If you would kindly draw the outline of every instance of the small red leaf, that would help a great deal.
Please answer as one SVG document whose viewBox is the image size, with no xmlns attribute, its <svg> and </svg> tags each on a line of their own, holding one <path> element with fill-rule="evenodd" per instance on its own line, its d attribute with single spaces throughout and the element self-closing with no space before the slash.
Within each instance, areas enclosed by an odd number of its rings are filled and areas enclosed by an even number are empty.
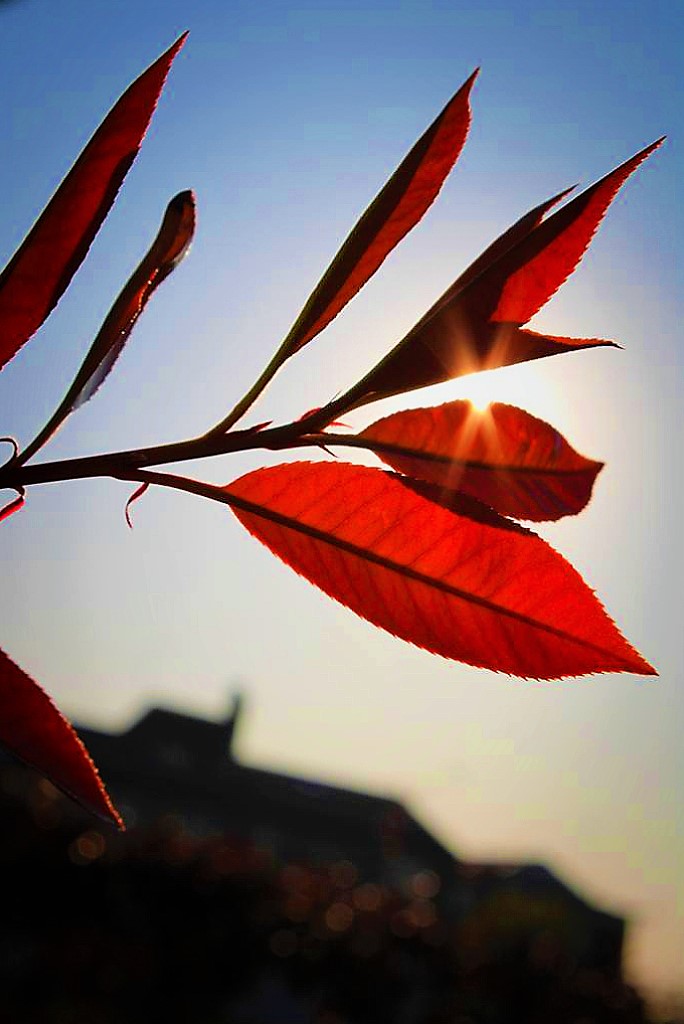
<svg viewBox="0 0 684 1024">
<path fill-rule="evenodd" d="M 98 390 L 112 370 L 147 303 L 157 288 L 179 264 L 189 249 L 195 229 L 195 195 L 189 190 L 178 194 L 168 204 L 160 229 L 150 248 L 116 299 L 65 396 L 50 419 L 20 456 L 20 462 L 25 463 L 49 440 L 71 413 L 85 404 Z"/>
<path fill-rule="evenodd" d="M 464 492 L 506 515 L 535 521 L 552 520 L 578 513 L 589 501 L 595 479 L 603 464 L 580 456 L 553 427 L 520 409 L 496 402 L 480 413 L 468 401 L 455 401 L 440 406 L 396 413 L 378 421 L 361 432 L 360 437 L 380 445 L 374 449 L 383 461 L 399 472 L 431 482 L 441 487 Z"/>
<path fill-rule="evenodd" d="M 465 83 L 411 150 L 390 179 L 354 227 L 312 294 L 284 342 L 284 348 L 289 355 L 301 348 L 326 327 L 377 270 L 385 259 L 401 240 L 421 219 L 435 199 L 460 153 L 466 138 L 470 122 L 469 94 L 476 76 L 477 70 Z"/>
<path fill-rule="evenodd" d="M 127 525 L 132 531 L 133 527 L 133 523 L 130 514 L 130 509 L 133 503 L 135 503 L 147 490 L 150 484 L 146 483 L 142 483 L 131 495 L 128 499 L 125 506 L 124 512 Z"/>
<path fill-rule="evenodd" d="M 123 828 L 123 823 L 112 803 L 92 761 L 79 737 L 45 692 L 0 649 L 0 742 L 18 757 L 42 773 L 61 789 L 88 809 Z"/>
<path fill-rule="evenodd" d="M 120 293 L 105 320 L 74 383 L 73 409 L 79 408 L 91 398 L 106 378 L 121 352 L 132 330 L 150 298 L 158 287 L 176 268 L 187 253 L 193 238 L 196 222 L 196 206 L 193 191 L 187 190 L 175 196 L 168 204 L 160 229 L 149 250 Z"/>
<path fill-rule="evenodd" d="M 625 640 L 580 575 L 543 540 L 471 499 L 454 495 L 450 510 L 430 498 L 430 485 L 414 486 L 389 473 L 346 464 L 296 463 L 257 470 L 221 489 L 192 482 L 172 484 L 230 504 L 244 526 L 292 568 L 365 619 L 418 646 L 448 658 L 520 676 L 547 679 L 608 671 L 653 674 L 654 670 Z"/>
<path fill-rule="evenodd" d="M 0 370 L 40 326 L 58 302 L 81 263 L 110 208 L 143 140 L 171 64 L 186 38 L 186 32 L 126 90 L 92 137 L 22 244 L 0 276 L 0 322 L 3 326 L 0 341 Z"/>
</svg>

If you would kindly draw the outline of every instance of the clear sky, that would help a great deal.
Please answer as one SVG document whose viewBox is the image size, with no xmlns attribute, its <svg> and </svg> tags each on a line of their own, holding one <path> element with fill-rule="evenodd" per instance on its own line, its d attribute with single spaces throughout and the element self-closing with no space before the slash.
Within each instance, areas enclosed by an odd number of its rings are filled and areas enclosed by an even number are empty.
<svg viewBox="0 0 684 1024">
<path fill-rule="evenodd" d="M 258 374 L 357 216 L 447 99 L 478 64 L 483 68 L 473 95 L 474 121 L 465 151 L 433 209 L 344 314 L 282 373 L 258 407 L 258 418 L 288 419 L 326 400 L 374 364 L 488 242 L 528 208 L 576 181 L 588 184 L 661 134 L 671 137 L 624 188 L 577 273 L 532 323 L 554 334 L 616 338 L 625 351 L 596 350 L 501 370 L 386 404 L 386 410 L 473 394 L 516 403 L 552 422 L 580 452 L 608 463 L 582 516 L 543 531 L 594 586 L 625 634 L 662 673 L 656 681 L 622 675 L 535 685 L 440 660 L 381 633 L 315 591 L 248 537 L 226 509 L 184 495 L 150 493 L 134 508 L 135 531 L 124 524 L 123 505 L 132 488 L 109 480 L 34 487 L 25 510 L 3 524 L 0 643 L 78 722 L 103 728 L 122 729 L 150 703 L 171 704 L 201 715 L 222 716 L 235 687 L 248 696 L 239 749 L 244 760 L 397 795 L 462 857 L 542 859 L 585 895 L 633 921 L 628 960 L 634 978 L 648 986 L 684 987 L 684 796 L 682 592 L 682 282 L 684 219 L 674 186 L 682 181 L 682 14 L 670 1 L 458 3 L 447 0 L 308 0 L 301 2 L 138 0 L 17 0 L 0 6 L 1 261 L 9 257 L 92 131 L 126 85 L 187 27 L 191 37 L 177 60 L 144 147 L 92 252 L 52 319 L 0 376 L 1 432 L 28 441 L 55 407 L 118 290 L 154 236 L 168 198 L 189 186 L 199 195 L 199 229 L 190 257 L 154 298 L 105 389 L 70 421 L 41 458 L 63 457 L 191 437 L 219 420 Z M 226 482 L 265 460 L 257 454 L 188 468 L 207 481 Z M 352 420 L 360 426 L 378 417 L 380 407 Z"/>
</svg>

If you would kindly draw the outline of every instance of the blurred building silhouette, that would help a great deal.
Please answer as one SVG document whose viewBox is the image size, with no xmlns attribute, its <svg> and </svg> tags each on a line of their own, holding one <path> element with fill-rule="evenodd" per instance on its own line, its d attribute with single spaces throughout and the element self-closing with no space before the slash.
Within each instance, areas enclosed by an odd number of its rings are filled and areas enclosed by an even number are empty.
<svg viewBox="0 0 684 1024">
<path fill-rule="evenodd" d="M 197 837 L 229 835 L 268 852 L 279 864 L 295 863 L 316 865 L 349 864 L 358 878 L 410 893 L 420 885 L 449 920 L 457 923 L 475 945 L 484 934 L 490 944 L 494 938 L 493 923 L 498 922 L 496 941 L 502 948 L 540 934 L 562 944 L 577 963 L 620 974 L 625 921 L 589 905 L 542 865 L 463 862 L 449 851 L 398 801 L 240 764 L 234 753 L 234 741 L 242 713 L 242 699 L 236 696 L 230 716 L 218 723 L 160 708 L 150 710 L 127 731 L 114 735 L 83 728 L 78 729 L 126 823 L 147 828 L 164 815 L 173 814 L 183 831 Z"/>
<path fill-rule="evenodd" d="M 5 1018 L 16 1024 L 149 1024 L 156 1021 L 213 1024 L 563 1024 L 645 1024 L 643 1003 L 621 977 L 624 920 L 589 905 L 542 865 L 469 863 L 453 855 L 398 801 L 240 764 L 233 749 L 242 704 L 237 700 L 229 717 L 219 724 L 163 709 L 153 709 L 120 735 L 78 729 L 130 830 L 122 835 L 99 824 L 32 771 L 12 761 L 0 766 L 0 980 Z"/>
<path fill-rule="evenodd" d="M 237 697 L 231 714 L 224 722 L 215 723 L 164 709 L 152 709 L 126 732 L 114 735 L 77 727 L 127 825 L 150 825 L 162 814 L 173 813 L 187 833 L 197 836 L 233 835 L 271 852 L 278 861 L 324 864 L 345 860 L 353 863 L 360 877 L 395 885 L 426 867 L 445 877 L 454 874 L 454 857 L 396 801 L 244 765 L 235 759 L 233 744 L 241 713 L 242 703 Z"/>
</svg>

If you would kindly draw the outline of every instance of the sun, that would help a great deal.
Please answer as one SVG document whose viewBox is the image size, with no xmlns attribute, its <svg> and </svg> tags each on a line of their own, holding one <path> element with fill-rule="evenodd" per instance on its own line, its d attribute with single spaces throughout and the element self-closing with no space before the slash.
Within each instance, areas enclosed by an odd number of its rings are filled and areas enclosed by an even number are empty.
<svg viewBox="0 0 684 1024">
<path fill-rule="evenodd" d="M 553 382 L 542 367 L 528 363 L 466 375 L 452 382 L 453 390 L 449 397 L 468 399 L 477 411 L 484 411 L 492 402 L 500 402 L 519 407 L 545 419 L 552 418 L 559 404 L 559 396 Z"/>
<path fill-rule="evenodd" d="M 477 412 L 484 412 L 492 402 L 501 400 L 496 394 L 496 381 L 491 381 L 489 372 L 470 376 L 458 390 L 463 392 L 462 397 L 468 399 Z"/>
</svg>

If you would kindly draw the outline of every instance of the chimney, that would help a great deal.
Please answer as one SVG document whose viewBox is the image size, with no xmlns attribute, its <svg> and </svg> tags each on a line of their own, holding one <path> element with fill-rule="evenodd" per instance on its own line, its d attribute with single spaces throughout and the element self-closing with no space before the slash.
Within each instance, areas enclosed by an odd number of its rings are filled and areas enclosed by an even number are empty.
<svg viewBox="0 0 684 1024">
<path fill-rule="evenodd" d="M 226 741 L 226 751 L 227 755 L 230 760 L 235 760 L 233 752 L 233 744 L 236 730 L 241 715 L 243 711 L 244 703 L 243 695 L 238 692 L 232 695 L 232 705 L 229 713 L 224 722 Z"/>
</svg>

